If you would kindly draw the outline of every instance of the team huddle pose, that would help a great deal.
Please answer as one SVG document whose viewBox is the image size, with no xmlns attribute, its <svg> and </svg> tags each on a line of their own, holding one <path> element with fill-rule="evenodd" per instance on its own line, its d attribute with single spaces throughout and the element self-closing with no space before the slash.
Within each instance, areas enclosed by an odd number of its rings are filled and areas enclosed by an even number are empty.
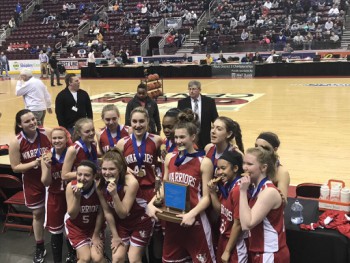
<svg viewBox="0 0 350 263">
<path fill-rule="evenodd" d="M 131 262 L 186 262 L 241 262 L 265 263 L 272 262 L 289 263 L 289 252 L 286 242 L 283 214 L 289 182 L 289 175 L 276 154 L 280 142 L 276 134 L 269 132 L 259 134 L 254 147 L 244 151 L 241 129 L 238 123 L 227 117 L 221 116 L 216 118 L 210 131 L 211 142 L 201 149 L 198 143 L 199 123 L 198 114 L 191 110 L 170 109 L 165 115 L 162 123 L 165 139 L 149 132 L 150 117 L 145 107 L 135 107 L 130 114 L 130 127 L 119 124 L 120 114 L 115 105 L 105 105 L 101 116 L 106 126 L 96 132 L 93 121 L 87 118 L 79 119 L 75 124 L 72 136 L 64 127 L 46 128 L 38 127 L 36 118 L 30 110 L 22 110 L 17 113 L 15 131 L 16 135 L 10 143 L 10 160 L 13 171 L 21 173 L 26 206 L 33 211 L 33 225 L 36 248 L 33 263 L 44 263 L 46 252 L 44 245 L 44 228 L 51 232 L 51 247 L 54 262 L 109 262 L 108 256 L 114 263 Z M 158 219 L 163 210 L 153 204 L 157 198 L 164 198 L 164 181 L 188 186 L 189 208 L 187 212 L 178 214 L 179 224 Z M 63 260 L 63 239 L 67 240 L 68 256 Z M 105 247 L 110 245 L 111 255 L 107 255 Z M 110 233 L 110 237 L 106 238 L 106 233 Z"/>
</svg>

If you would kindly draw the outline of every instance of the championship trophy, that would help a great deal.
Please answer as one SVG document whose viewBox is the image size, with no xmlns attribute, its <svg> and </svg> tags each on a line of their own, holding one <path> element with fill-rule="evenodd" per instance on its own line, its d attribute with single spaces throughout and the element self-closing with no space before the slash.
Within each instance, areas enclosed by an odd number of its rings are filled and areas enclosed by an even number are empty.
<svg viewBox="0 0 350 263">
<path fill-rule="evenodd" d="M 180 183 L 176 183 L 167 181 L 163 181 L 164 197 L 165 199 L 161 198 L 160 191 L 161 185 L 162 185 L 160 177 L 156 174 L 155 167 L 153 167 L 153 171 L 156 179 L 155 186 L 156 198 L 153 204 L 158 208 L 162 210 L 162 213 L 157 213 L 157 217 L 160 219 L 171 222 L 180 224 L 182 222 L 182 218 L 175 216 L 179 214 L 183 214 L 187 213 L 190 209 L 189 195 L 188 186 Z"/>
</svg>

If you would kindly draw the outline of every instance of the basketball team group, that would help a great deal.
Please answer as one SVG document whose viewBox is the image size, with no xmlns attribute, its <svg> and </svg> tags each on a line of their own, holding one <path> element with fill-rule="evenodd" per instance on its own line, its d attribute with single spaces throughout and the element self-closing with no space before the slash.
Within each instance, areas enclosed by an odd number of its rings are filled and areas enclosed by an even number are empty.
<svg viewBox="0 0 350 263">
<path fill-rule="evenodd" d="M 190 81 L 188 87 L 189 96 L 179 101 L 178 106 L 167 111 L 161 122 L 165 138 L 153 133 L 149 127 L 151 117 L 144 103 L 130 111 L 130 125 L 119 124 L 120 116 L 118 108 L 112 104 L 104 106 L 101 116 L 106 126 L 101 129 L 95 129 L 93 120 L 86 118 L 81 118 L 75 122 L 73 130 L 69 131 L 63 127 L 47 128 L 40 125 L 33 112 L 27 109 L 21 110 L 16 114 L 15 136 L 10 143 L 10 163 L 14 172 L 21 173 L 26 206 L 33 211 L 33 228 L 36 245 L 33 263 L 45 262 L 44 230 L 50 231 L 53 262 L 133 262 L 165 263 L 208 262 L 246 262 L 259 263 L 280 262 L 287 263 L 291 260 L 287 246 L 283 212 L 286 204 L 290 177 L 288 172 L 281 164 L 277 153 L 280 143 L 278 136 L 271 132 L 262 132 L 251 145 L 255 147 L 244 150 L 240 125 L 228 117 L 218 115 L 214 99 L 201 95 L 201 84 L 197 81 Z M 188 208 L 174 215 L 178 222 L 161 220 L 165 197 L 164 182 L 186 186 Z M 63 246 L 67 246 L 68 255 L 63 255 Z"/>
</svg>

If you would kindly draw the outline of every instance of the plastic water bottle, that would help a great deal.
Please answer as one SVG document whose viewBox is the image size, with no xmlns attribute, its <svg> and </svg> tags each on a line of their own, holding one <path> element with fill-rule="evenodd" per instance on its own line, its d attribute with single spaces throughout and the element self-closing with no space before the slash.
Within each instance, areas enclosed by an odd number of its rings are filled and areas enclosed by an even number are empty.
<svg viewBox="0 0 350 263">
<path fill-rule="evenodd" d="M 303 223 L 303 217 L 302 210 L 303 212 L 303 207 L 297 199 L 292 205 L 291 208 L 291 222 L 296 225 Z"/>
</svg>

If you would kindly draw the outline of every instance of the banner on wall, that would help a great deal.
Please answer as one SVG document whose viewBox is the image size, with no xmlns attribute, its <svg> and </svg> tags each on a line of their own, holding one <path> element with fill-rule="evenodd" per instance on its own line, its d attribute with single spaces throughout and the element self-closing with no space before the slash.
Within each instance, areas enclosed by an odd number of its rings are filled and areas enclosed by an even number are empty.
<svg viewBox="0 0 350 263">
<path fill-rule="evenodd" d="M 40 71 L 40 64 L 39 60 L 38 60 L 32 59 L 34 60 L 11 60 L 9 61 L 10 71 L 19 71 L 26 68 L 29 69 L 36 71 Z M 67 59 L 69 60 L 59 60 L 59 63 L 63 64 L 65 68 L 69 70 L 73 70 L 80 69 L 83 64 L 84 66 L 86 59 L 82 59 L 81 61 L 77 60 L 73 60 Z"/>
<path fill-rule="evenodd" d="M 40 70 L 40 64 L 39 60 L 11 60 L 9 61 L 10 71 L 19 71 L 26 68 L 28 69 L 35 70 Z"/>
</svg>

